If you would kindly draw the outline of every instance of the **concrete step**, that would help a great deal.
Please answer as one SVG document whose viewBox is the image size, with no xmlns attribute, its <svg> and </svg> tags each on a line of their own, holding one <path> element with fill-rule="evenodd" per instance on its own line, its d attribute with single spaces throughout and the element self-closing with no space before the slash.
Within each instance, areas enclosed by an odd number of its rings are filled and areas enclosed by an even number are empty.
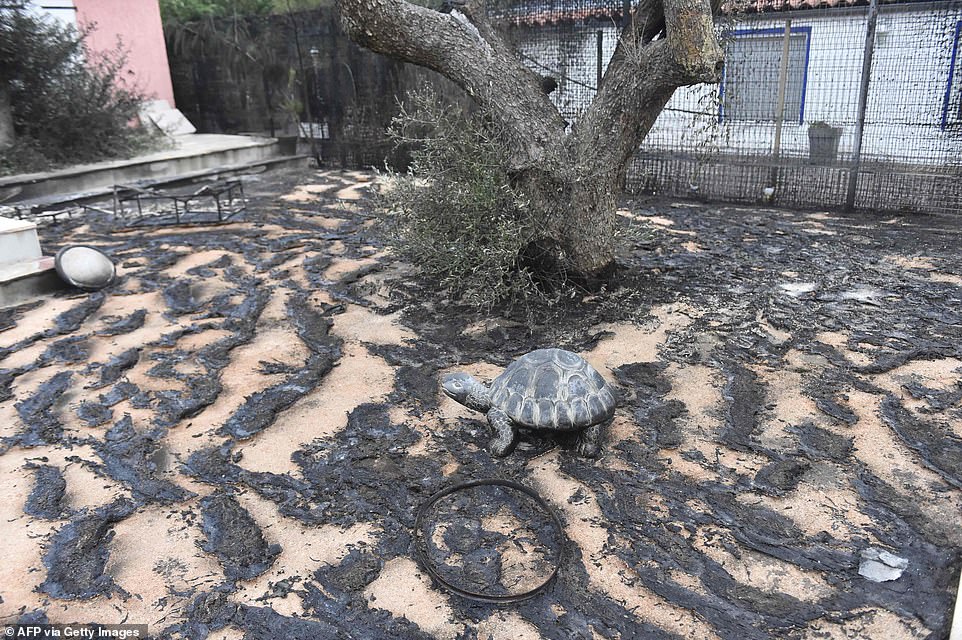
<svg viewBox="0 0 962 640">
<path fill-rule="evenodd" d="M 11 176 L 0 178 L 0 191 L 20 189 L 18 194 L 3 204 L 12 205 L 18 202 L 84 192 L 101 191 L 116 184 L 128 184 L 146 180 L 157 180 L 229 166 L 247 165 L 279 157 L 281 153 L 276 139 L 259 137 L 210 134 L 191 134 L 174 138 L 172 148 L 128 159 L 80 165 L 49 172 Z"/>
<path fill-rule="evenodd" d="M 0 307 L 18 304 L 42 294 L 63 288 L 64 284 L 55 271 L 54 258 L 42 255 L 37 232 L 37 225 L 31 222 L 0 217 Z"/>
<path fill-rule="evenodd" d="M 14 264 L 0 265 L 0 308 L 19 304 L 35 299 L 39 296 L 70 288 L 55 272 L 54 257 L 43 257 L 33 261 Z"/>
<path fill-rule="evenodd" d="M 124 182 L 123 185 L 142 189 L 174 187 L 200 181 L 226 178 L 264 171 L 306 165 L 308 156 L 297 155 L 295 156 L 273 156 L 239 164 L 218 165 L 185 173 L 145 178 Z M 81 191 L 60 193 L 32 198 L 23 198 L 21 193 L 15 198 L 0 204 L 0 210 L 9 209 L 16 218 L 39 219 L 46 212 L 54 212 L 46 215 L 54 219 L 62 213 L 57 211 L 70 207 L 75 207 L 113 197 L 116 183 Z"/>
<path fill-rule="evenodd" d="M 42 257 L 36 224 L 28 221 L 0 217 L 0 266 L 11 265 L 36 260 Z"/>
</svg>

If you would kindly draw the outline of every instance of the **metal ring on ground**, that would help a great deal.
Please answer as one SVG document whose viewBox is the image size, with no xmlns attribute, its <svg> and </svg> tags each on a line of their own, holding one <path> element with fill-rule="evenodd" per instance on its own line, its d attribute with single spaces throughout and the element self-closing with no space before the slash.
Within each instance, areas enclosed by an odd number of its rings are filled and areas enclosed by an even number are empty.
<svg viewBox="0 0 962 640">
<path fill-rule="evenodd" d="M 434 494 L 419 508 L 414 525 L 414 549 L 420 564 L 431 577 L 451 592 L 466 598 L 487 603 L 514 603 L 532 598 L 544 591 L 555 578 L 561 565 L 563 554 L 564 531 L 560 520 L 555 512 L 545 500 L 533 490 L 522 484 L 508 480 L 490 478 L 470 481 L 453 485 Z M 436 504 L 439 500 L 453 493 L 478 486 L 502 486 L 519 491 L 530 497 L 540 509 L 549 515 L 557 534 L 558 546 L 554 555 L 553 569 L 548 577 L 540 584 L 534 588 L 518 594 L 494 595 L 474 592 L 461 588 L 442 577 L 434 564 L 428 558 L 427 545 L 422 532 L 422 522 L 429 508 Z"/>
<path fill-rule="evenodd" d="M 116 268 L 112 260 L 104 253 L 95 247 L 84 245 L 69 245 L 64 247 L 56 254 L 54 263 L 56 272 L 64 281 L 73 286 L 86 290 L 100 290 L 113 282 L 116 276 Z"/>
</svg>

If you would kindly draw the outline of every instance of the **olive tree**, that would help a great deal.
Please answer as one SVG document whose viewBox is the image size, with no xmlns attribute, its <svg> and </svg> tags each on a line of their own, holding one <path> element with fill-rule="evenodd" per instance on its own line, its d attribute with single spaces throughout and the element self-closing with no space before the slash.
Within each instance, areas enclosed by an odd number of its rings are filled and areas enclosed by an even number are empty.
<svg viewBox="0 0 962 640">
<path fill-rule="evenodd" d="M 486 11 L 485 0 L 470 0 L 441 12 L 402 0 L 336 0 L 342 23 L 354 41 L 376 52 L 438 71 L 458 85 L 476 102 L 502 140 L 507 156 L 505 162 L 512 187 L 524 194 L 531 215 L 542 232 L 541 245 L 553 247 L 567 268 L 590 279 L 602 273 L 613 262 L 616 204 L 623 189 L 629 162 L 677 87 L 706 82 L 719 82 L 724 57 L 715 34 L 713 15 L 718 9 L 717 0 L 640 0 L 633 8 L 593 102 L 572 126 L 564 120 L 544 90 L 541 77 L 526 67 L 519 55 L 498 32 Z"/>
</svg>

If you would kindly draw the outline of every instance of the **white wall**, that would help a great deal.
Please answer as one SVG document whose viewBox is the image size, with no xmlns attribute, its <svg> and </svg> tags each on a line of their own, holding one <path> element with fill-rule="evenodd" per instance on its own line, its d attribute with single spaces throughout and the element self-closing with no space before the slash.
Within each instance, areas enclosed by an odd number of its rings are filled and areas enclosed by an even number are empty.
<svg viewBox="0 0 962 640">
<path fill-rule="evenodd" d="M 559 82 L 559 87 L 551 96 L 553 102 L 567 119 L 574 120 L 587 106 L 594 97 L 597 84 L 597 32 L 602 31 L 602 63 L 604 69 L 614 52 L 619 31 L 612 26 L 588 27 L 559 27 L 545 26 L 526 29 L 518 47 L 522 55 L 527 57 L 526 63 L 535 73 L 554 76 Z"/>
<path fill-rule="evenodd" d="M 962 165 L 962 126 L 942 129 L 942 114 L 956 24 L 962 17 L 962 9 L 957 5 L 953 10 L 912 10 L 884 8 L 879 17 L 863 141 L 863 158 L 928 165 Z M 823 11 L 793 13 L 792 28 L 811 28 L 803 123 L 787 115 L 781 131 L 781 155 L 791 157 L 808 157 L 808 124 L 820 120 L 842 129 L 839 147 L 840 159 L 850 158 L 855 146 L 855 126 L 866 24 L 866 14 Z M 720 121 L 718 115 L 718 86 L 699 85 L 679 89 L 656 123 L 642 149 L 707 153 L 771 154 L 776 126 L 771 122 Z M 595 85 L 596 27 L 579 28 L 562 43 L 549 26 L 529 29 L 520 48 L 523 54 L 536 58 L 540 64 L 568 75 L 552 98 L 569 120 L 578 117 L 595 93 L 577 84 Z M 784 29 L 784 18 L 775 13 L 742 18 L 733 29 Z M 618 30 L 613 24 L 603 29 L 605 64 L 613 52 Z M 546 70 L 532 63 L 531 67 L 542 74 Z"/>
<path fill-rule="evenodd" d="M 76 10 L 74 6 L 73 0 L 31 0 L 26 3 L 27 10 L 40 14 L 45 14 L 65 24 L 77 27 L 77 19 Z"/>
</svg>

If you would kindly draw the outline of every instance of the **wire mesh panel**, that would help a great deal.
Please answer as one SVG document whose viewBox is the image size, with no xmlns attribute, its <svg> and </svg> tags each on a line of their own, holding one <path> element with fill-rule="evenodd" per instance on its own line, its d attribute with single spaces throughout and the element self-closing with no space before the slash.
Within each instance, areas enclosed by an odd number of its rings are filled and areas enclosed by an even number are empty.
<svg viewBox="0 0 962 640">
<path fill-rule="evenodd" d="M 558 84 L 551 94 L 552 100 L 566 120 L 573 123 L 587 107 L 595 95 L 605 69 L 615 49 L 630 4 L 621 0 L 541 0 L 514 2 L 508 0 L 499 4 L 488 3 L 489 13 L 511 43 L 515 46 L 526 65 L 533 71 Z"/>
<path fill-rule="evenodd" d="M 962 207 L 958 184 L 962 173 L 962 2 L 879 2 L 840 0 L 754 0 L 748 4 L 729 5 L 716 24 L 727 59 L 720 84 L 679 88 L 649 133 L 629 171 L 629 189 L 675 195 L 812 207 L 850 206 L 880 210 L 959 213 Z M 558 82 L 551 98 L 568 121 L 574 122 L 592 100 L 625 21 L 625 6 L 619 2 L 565 0 L 561 2 L 516 2 L 496 14 L 531 69 Z"/>
<path fill-rule="evenodd" d="M 960 212 L 962 173 L 962 0 L 932 2 L 873 0 L 732 0 L 715 23 L 727 58 L 721 83 L 679 88 L 658 118 L 629 169 L 627 188 L 663 194 L 808 207 L 855 207 L 887 211 Z M 202 41 L 184 47 L 168 38 L 178 106 L 204 131 L 283 131 L 288 124 L 307 125 L 323 156 L 345 166 L 381 165 L 392 149 L 383 132 L 407 92 L 429 81 L 453 95 L 451 83 L 439 83 L 436 75 L 371 54 L 350 43 L 331 7 L 309 12 L 213 24 Z M 573 126 L 593 99 L 631 11 L 631 0 L 489 0 L 489 15 L 529 68 L 544 77 L 544 87 L 565 119 Z M 238 56 L 237 33 L 247 34 L 250 46 Z"/>
<path fill-rule="evenodd" d="M 719 118 L 733 122 L 774 122 L 779 118 L 788 122 L 804 122 L 804 102 L 810 46 L 810 29 L 789 29 L 786 43 L 786 27 L 738 29 L 731 34 L 726 47 L 725 73 L 719 92 L 720 101 Z M 784 94 L 779 98 L 780 87 Z M 786 65 L 783 73 L 782 64 Z"/>
<path fill-rule="evenodd" d="M 351 42 L 340 26 L 339 18 L 332 6 L 313 10 L 265 16 L 239 16 L 166 27 L 168 51 L 177 105 L 201 132 L 253 132 L 281 137 L 300 137 L 302 152 L 308 144 L 321 161 L 346 168 L 381 166 L 396 151 L 385 131 L 398 111 L 398 104 L 408 91 L 428 82 L 437 84 L 442 95 L 451 85 L 442 82 L 436 74 L 371 53 Z"/>
</svg>

